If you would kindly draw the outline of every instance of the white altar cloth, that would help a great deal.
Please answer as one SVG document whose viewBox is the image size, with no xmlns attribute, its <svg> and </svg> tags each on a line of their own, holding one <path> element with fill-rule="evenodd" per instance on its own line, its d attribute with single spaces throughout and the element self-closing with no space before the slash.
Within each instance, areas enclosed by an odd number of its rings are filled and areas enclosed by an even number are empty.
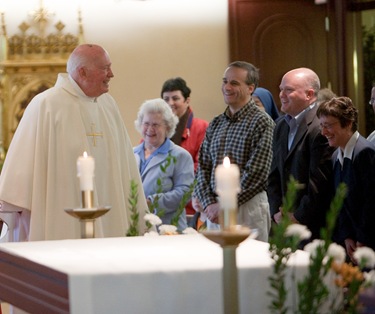
<svg viewBox="0 0 375 314">
<path fill-rule="evenodd" d="M 68 278 L 70 313 L 76 314 L 89 313 L 121 313 L 134 314 L 143 313 L 192 314 L 223 313 L 222 277 L 223 255 L 221 247 L 207 239 L 202 235 L 180 235 L 174 236 L 111 238 L 31 242 L 11 243 L 0 243 L 0 250 L 22 257 L 66 274 Z M 238 248 L 236 253 L 238 270 L 239 302 L 240 313 L 268 314 L 269 298 L 266 293 L 269 289 L 268 277 L 272 271 L 268 250 L 269 244 L 247 238 Z M 306 273 L 308 262 L 308 254 L 298 250 L 296 254 L 291 260 L 297 278 Z"/>
</svg>

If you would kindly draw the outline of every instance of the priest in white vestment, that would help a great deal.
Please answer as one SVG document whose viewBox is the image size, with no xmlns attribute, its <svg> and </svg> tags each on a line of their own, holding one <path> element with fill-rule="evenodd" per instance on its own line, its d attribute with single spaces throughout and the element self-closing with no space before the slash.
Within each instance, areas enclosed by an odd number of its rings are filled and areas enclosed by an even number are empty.
<svg viewBox="0 0 375 314">
<path fill-rule="evenodd" d="M 131 222 L 128 202 L 131 179 L 138 183 L 138 192 L 139 228 L 143 234 L 145 226 L 143 216 L 148 209 L 143 190 L 131 143 L 115 100 L 108 93 L 110 80 L 113 76 L 109 54 L 101 46 L 84 44 L 77 47 L 72 53 L 67 64 L 67 74 L 59 74 L 55 86 L 35 96 L 26 109 L 10 145 L 0 178 L 0 215 L 14 231 L 9 240 L 24 241 L 68 239 L 80 238 L 80 224 L 79 220 L 67 214 L 64 209 L 81 207 L 81 194 L 76 164 L 77 158 L 86 152 L 95 159 L 94 206 L 110 206 L 111 210 L 100 218 L 96 219 L 95 231 L 96 237 L 118 237 L 125 236 Z M 1 211 L 8 213 L 1 216 Z"/>
</svg>

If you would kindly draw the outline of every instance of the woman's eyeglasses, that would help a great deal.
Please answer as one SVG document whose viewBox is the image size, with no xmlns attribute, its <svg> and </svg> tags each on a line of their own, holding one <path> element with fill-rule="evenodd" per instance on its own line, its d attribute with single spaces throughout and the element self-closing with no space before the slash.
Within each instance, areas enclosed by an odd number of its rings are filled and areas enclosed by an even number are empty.
<svg viewBox="0 0 375 314">
<path fill-rule="evenodd" d="M 338 121 L 331 123 L 323 123 L 319 125 L 319 128 L 321 131 L 325 129 L 326 130 L 331 130 L 334 125 L 338 123 Z"/>
</svg>

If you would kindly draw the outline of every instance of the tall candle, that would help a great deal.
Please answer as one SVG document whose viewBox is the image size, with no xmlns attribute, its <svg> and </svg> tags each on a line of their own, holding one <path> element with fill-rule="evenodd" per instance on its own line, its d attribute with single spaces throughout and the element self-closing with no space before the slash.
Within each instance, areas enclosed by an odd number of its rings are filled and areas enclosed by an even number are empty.
<svg viewBox="0 0 375 314">
<path fill-rule="evenodd" d="M 237 194 L 241 191 L 240 184 L 240 172 L 238 166 L 234 164 L 231 164 L 229 158 L 225 157 L 222 165 L 217 166 L 215 173 L 216 187 L 216 191 L 219 196 L 219 201 L 222 209 L 227 210 L 237 209 Z"/>
<path fill-rule="evenodd" d="M 95 163 L 94 158 L 90 156 L 89 157 L 86 151 L 85 151 L 82 156 L 80 156 L 77 160 L 77 176 L 79 177 L 80 181 L 80 187 L 81 191 L 93 191 L 93 179 L 94 175 Z"/>
</svg>

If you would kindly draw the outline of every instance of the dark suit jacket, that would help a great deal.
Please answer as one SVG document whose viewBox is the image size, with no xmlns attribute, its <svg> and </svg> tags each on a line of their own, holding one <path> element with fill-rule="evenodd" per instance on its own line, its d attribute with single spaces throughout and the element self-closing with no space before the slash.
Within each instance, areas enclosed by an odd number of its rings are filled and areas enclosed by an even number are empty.
<svg viewBox="0 0 375 314">
<path fill-rule="evenodd" d="M 316 115 L 317 105 L 305 114 L 304 118 L 301 122 L 295 137 L 290 151 L 288 151 L 288 137 L 289 127 L 284 117 L 279 118 L 275 127 L 273 143 L 273 160 L 269 177 L 269 183 L 267 191 L 270 205 L 271 216 L 278 212 L 287 191 L 287 185 L 292 175 L 299 183 L 303 184 L 303 188 L 298 191 L 296 199 L 294 215 L 297 220 L 308 227 L 312 233 L 312 238 L 318 238 L 321 227 L 325 225 L 326 219 L 326 214 L 333 196 L 333 172 L 331 160 L 332 153 L 334 149 L 329 146 L 325 137 L 321 135 L 319 128 L 319 120 Z"/>
<path fill-rule="evenodd" d="M 335 187 L 341 182 L 345 182 L 348 188 L 348 193 L 341 211 L 339 215 L 336 231 L 334 238 L 335 241 L 341 243 L 348 238 L 358 241 L 375 250 L 375 154 L 375 150 L 371 143 L 361 136 L 357 140 L 354 148 L 352 160 L 346 159 L 342 173 L 341 166 L 337 158 L 338 150 L 333 153 L 332 160 L 334 164 L 335 178 Z"/>
</svg>

